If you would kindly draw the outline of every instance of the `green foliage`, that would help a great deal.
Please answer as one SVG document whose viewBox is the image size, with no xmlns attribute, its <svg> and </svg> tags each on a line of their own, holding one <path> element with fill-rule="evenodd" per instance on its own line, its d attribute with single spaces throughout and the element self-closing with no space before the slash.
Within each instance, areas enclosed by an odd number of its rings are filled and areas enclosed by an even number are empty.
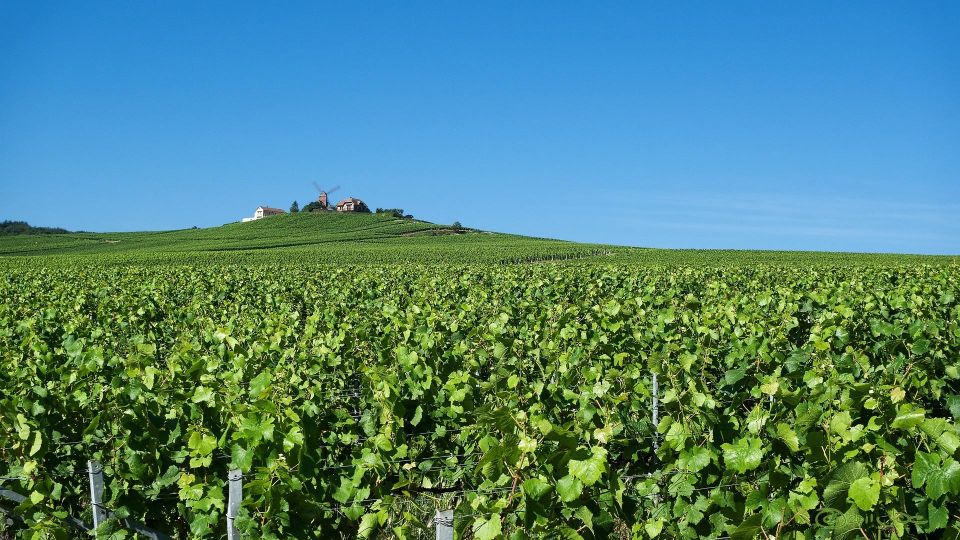
<svg viewBox="0 0 960 540">
<path fill-rule="evenodd" d="M 764 452 L 760 438 L 755 437 L 744 437 L 736 440 L 734 444 L 728 443 L 722 443 L 724 461 L 727 467 L 735 470 L 740 473 L 755 469 L 760 465 Z"/>
<path fill-rule="evenodd" d="M 62 228 L 30 226 L 26 221 L 17 221 L 5 220 L 0 223 L 0 236 L 15 235 L 34 235 L 57 234 L 65 234 L 70 232 Z"/>
<path fill-rule="evenodd" d="M 312 201 L 299 210 L 303 212 L 314 212 L 325 211 L 326 209 L 321 205 L 319 201 Z"/>
<path fill-rule="evenodd" d="M 400 208 L 376 208 L 375 213 L 378 214 L 387 214 L 397 218 L 405 218 L 404 209 Z M 405 216 L 411 218 L 414 216 Z"/>
<path fill-rule="evenodd" d="M 89 516 L 83 464 L 91 457 L 105 464 L 107 506 L 180 538 L 221 536 L 228 469 L 244 471 L 244 499 L 238 524 L 246 536 L 268 538 L 361 537 L 413 538 L 424 531 L 434 508 L 413 508 L 425 499 L 455 508 L 460 532 L 478 538 L 608 538 L 633 533 L 639 538 L 832 538 L 905 538 L 949 536 L 960 512 L 960 273 L 950 264 L 844 265 L 450 264 L 235 264 L 137 262 L 94 266 L 85 259 L 21 258 L 3 260 L 0 292 L 0 477 L 16 477 L 2 486 L 28 496 L 16 510 L 32 534 L 66 537 L 65 512 Z M 659 425 L 651 423 L 652 373 L 660 384 Z M 365 216 L 370 222 L 394 228 L 392 217 Z"/>
</svg>

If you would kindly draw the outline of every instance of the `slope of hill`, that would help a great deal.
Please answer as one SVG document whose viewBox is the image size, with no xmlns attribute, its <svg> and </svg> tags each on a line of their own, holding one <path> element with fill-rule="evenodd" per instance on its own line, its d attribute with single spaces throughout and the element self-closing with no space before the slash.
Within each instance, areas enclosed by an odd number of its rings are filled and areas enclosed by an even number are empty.
<svg viewBox="0 0 960 540">
<path fill-rule="evenodd" d="M 57 258 L 95 257 L 100 261 L 233 262 L 368 262 L 403 261 L 498 262 L 581 257 L 611 250 L 600 246 L 475 231 L 459 231 L 447 226 L 380 214 L 298 213 L 275 216 L 253 222 L 228 224 L 218 227 L 155 232 L 79 233 L 38 236 L 14 236 L 0 238 L 0 256 L 19 256 Z"/>
</svg>

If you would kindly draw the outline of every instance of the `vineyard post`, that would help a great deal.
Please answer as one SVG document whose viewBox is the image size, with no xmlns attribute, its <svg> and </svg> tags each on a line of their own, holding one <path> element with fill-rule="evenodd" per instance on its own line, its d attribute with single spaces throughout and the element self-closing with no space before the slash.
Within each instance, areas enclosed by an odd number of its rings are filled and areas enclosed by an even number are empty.
<svg viewBox="0 0 960 540">
<path fill-rule="evenodd" d="M 107 520 L 107 512 L 103 505 L 103 494 L 104 488 L 103 469 L 100 463 L 95 460 L 88 460 L 88 473 L 90 488 L 92 513 L 93 517 L 93 527 L 95 536 L 97 530 L 101 524 Z"/>
<path fill-rule="evenodd" d="M 658 452 L 659 446 L 659 439 L 657 429 L 659 421 L 659 404 L 658 391 L 659 393 L 658 377 L 656 373 L 652 373 L 652 419 L 654 432 L 653 439 L 654 450 Z"/>
<path fill-rule="evenodd" d="M 454 514 L 454 510 L 447 510 L 443 511 L 437 510 L 434 520 L 436 527 L 436 540 L 453 540 L 454 536 L 454 530 L 453 526 Z"/>
<path fill-rule="evenodd" d="M 227 517 L 227 532 L 228 540 L 239 540 L 240 536 L 235 524 L 235 518 L 237 517 L 242 499 L 242 479 L 243 475 L 239 469 L 233 469 L 228 472 L 228 503 L 226 515 Z"/>
</svg>

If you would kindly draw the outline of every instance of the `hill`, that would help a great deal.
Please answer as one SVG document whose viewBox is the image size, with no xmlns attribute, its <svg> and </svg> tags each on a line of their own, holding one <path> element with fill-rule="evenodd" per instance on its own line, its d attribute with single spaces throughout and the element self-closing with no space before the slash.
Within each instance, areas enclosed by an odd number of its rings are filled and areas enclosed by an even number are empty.
<svg viewBox="0 0 960 540">
<path fill-rule="evenodd" d="M 601 246 L 453 228 L 418 220 L 398 218 L 388 214 L 301 213 L 274 216 L 246 223 L 232 223 L 217 227 L 153 232 L 75 233 L 38 236 L 12 236 L 0 238 L 0 257 L 20 256 L 54 258 L 96 257 L 98 261 L 233 262 L 380 262 L 403 261 L 502 262 L 588 256 L 612 250 Z"/>
</svg>

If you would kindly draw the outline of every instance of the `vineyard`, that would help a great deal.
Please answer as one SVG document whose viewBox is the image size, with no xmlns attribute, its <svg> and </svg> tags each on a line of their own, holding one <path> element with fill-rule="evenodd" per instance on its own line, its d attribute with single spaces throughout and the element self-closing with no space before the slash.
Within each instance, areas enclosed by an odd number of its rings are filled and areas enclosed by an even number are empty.
<svg viewBox="0 0 960 540">
<path fill-rule="evenodd" d="M 408 264 L 350 266 L 241 264 L 239 257 L 219 264 L 117 264 L 97 267 L 64 259 L 8 258 L 0 282 L 0 487 L 24 494 L 8 532 L 35 537 L 71 537 L 67 515 L 91 521 L 86 460 L 95 459 L 105 467 L 105 507 L 173 537 L 224 537 L 227 470 L 242 470 L 244 498 L 235 523 L 244 538 L 427 538 L 435 510 L 453 509 L 458 538 L 902 538 L 958 536 L 960 508 L 960 269 L 948 259 L 892 264 L 781 264 L 715 265 L 581 262 L 496 265 Z M 116 537 L 131 533 L 112 520 L 102 527 Z"/>
<path fill-rule="evenodd" d="M 234 262 L 276 264 L 280 262 L 304 263 L 377 264 L 404 262 L 512 262 L 564 257 L 573 258 L 609 251 L 610 247 L 474 231 L 465 231 L 421 221 L 397 218 L 382 214 L 302 213 L 276 216 L 248 223 L 235 223 L 213 228 L 155 232 L 113 233 L 82 233 L 0 237 L 0 258 L 43 258 L 47 264 L 60 260 L 69 265 L 81 261 L 100 266 L 107 264 L 218 264 Z"/>
</svg>

